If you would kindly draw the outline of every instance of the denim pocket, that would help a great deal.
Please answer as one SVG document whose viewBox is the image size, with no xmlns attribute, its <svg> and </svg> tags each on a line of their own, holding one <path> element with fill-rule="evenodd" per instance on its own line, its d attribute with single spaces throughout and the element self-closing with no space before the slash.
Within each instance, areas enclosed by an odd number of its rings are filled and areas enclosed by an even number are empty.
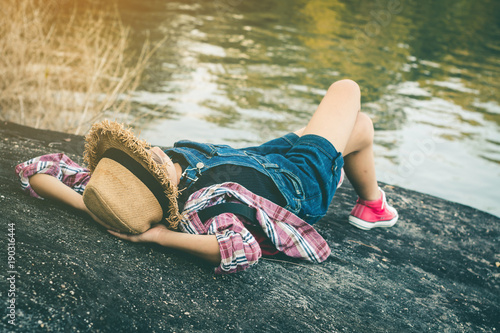
<svg viewBox="0 0 500 333">
<path fill-rule="evenodd" d="M 280 169 L 278 170 L 277 170 L 284 178 L 288 180 L 288 182 L 292 184 L 293 191 L 294 193 L 294 197 L 301 199 L 301 200 L 305 198 L 305 194 L 303 186 L 301 181 L 299 177 L 293 173 L 288 170 L 284 169 Z"/>
</svg>

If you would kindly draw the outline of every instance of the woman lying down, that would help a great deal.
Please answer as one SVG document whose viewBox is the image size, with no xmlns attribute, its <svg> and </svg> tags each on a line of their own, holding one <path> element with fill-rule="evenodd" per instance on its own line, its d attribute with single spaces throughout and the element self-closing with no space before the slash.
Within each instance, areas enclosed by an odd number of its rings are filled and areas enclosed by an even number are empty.
<svg viewBox="0 0 500 333">
<path fill-rule="evenodd" d="M 312 226 L 325 215 L 345 172 L 359 197 L 350 214 L 348 222 L 361 229 L 393 226 L 399 218 L 396 210 L 387 204 L 385 194 L 378 186 L 375 174 L 373 150 L 373 125 L 369 117 L 360 112 L 360 89 L 354 81 L 344 80 L 332 84 L 306 127 L 257 146 L 239 149 L 225 145 L 180 141 L 164 151 L 136 138 L 131 131 L 114 122 L 105 121 L 93 125 L 87 136 L 84 157 L 89 169 L 81 167 L 63 154 L 44 155 L 20 164 L 16 167 L 23 189 L 33 196 L 57 200 L 87 213 L 116 237 L 133 242 L 149 242 L 190 253 L 214 264 L 216 273 L 230 273 L 244 270 L 256 264 L 261 256 L 281 254 L 318 263 L 326 260 L 330 253 L 330 247 Z"/>
</svg>

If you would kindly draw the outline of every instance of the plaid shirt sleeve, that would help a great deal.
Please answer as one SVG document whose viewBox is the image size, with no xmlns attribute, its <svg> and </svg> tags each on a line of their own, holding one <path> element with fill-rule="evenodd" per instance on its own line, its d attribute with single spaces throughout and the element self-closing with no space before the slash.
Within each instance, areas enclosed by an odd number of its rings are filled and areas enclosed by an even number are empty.
<svg viewBox="0 0 500 333">
<path fill-rule="evenodd" d="M 314 228 L 292 213 L 262 197 L 257 196 L 240 185 L 235 183 L 223 183 L 202 189 L 192 194 L 185 205 L 181 227 L 184 232 L 195 234 L 216 234 L 222 258 L 220 266 L 216 268 L 215 273 L 230 273 L 244 270 L 257 263 L 262 254 L 259 244 L 244 226 L 250 222 L 231 213 L 225 213 L 207 220 L 204 224 L 199 219 L 197 211 L 213 205 L 228 201 L 246 204 L 257 209 L 257 220 L 267 236 L 278 250 L 291 257 L 298 258 L 318 263 L 327 259 L 331 252 L 329 247 L 325 240 L 318 234 Z"/>
<path fill-rule="evenodd" d="M 63 153 L 57 153 L 53 154 L 45 155 L 31 159 L 16 166 L 15 171 L 20 181 L 22 190 L 31 196 L 42 199 L 31 187 L 29 181 L 29 177 L 41 173 L 50 175 L 55 177 L 78 193 L 82 194 L 90 178 L 90 174 L 89 170 L 79 165 Z"/>
<path fill-rule="evenodd" d="M 203 224 L 196 213 L 191 216 L 191 226 L 197 226 L 196 229 L 201 228 L 203 234 L 215 235 L 218 241 L 221 257 L 221 263 L 215 270 L 215 274 L 221 274 L 232 273 L 244 270 L 256 264 L 262 255 L 261 249 L 258 243 L 253 236 L 244 226 L 241 220 L 232 213 L 224 213 L 210 219 Z"/>
<path fill-rule="evenodd" d="M 260 247 L 258 243 L 251 233 L 245 228 L 242 220 L 231 213 L 224 213 L 209 219 L 203 223 L 198 216 L 197 212 L 202 209 L 220 203 L 227 201 L 219 192 L 217 186 L 212 186 L 200 190 L 192 194 L 185 205 L 180 226 L 183 232 L 194 234 L 207 234 L 216 236 L 219 246 L 221 257 L 221 263 L 215 270 L 215 274 L 221 274 L 232 273 L 244 270 L 256 264 L 262 255 Z"/>
<path fill-rule="evenodd" d="M 261 249 L 258 243 L 253 236 L 243 225 L 239 218 L 231 213 L 226 213 L 215 217 L 211 223 L 209 232 L 215 232 L 221 252 L 221 264 L 215 269 L 215 273 L 220 274 L 236 272 L 246 269 L 256 264 L 262 255 Z"/>
</svg>

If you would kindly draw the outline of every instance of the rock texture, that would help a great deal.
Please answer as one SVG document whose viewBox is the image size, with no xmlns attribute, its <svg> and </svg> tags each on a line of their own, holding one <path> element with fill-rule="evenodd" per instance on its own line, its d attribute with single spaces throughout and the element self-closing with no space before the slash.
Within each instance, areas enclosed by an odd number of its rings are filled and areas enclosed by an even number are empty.
<svg viewBox="0 0 500 333">
<path fill-rule="evenodd" d="M 113 237 L 84 215 L 55 203 L 34 199 L 23 194 L 13 172 L 15 165 L 34 156 L 55 152 L 65 152 L 77 162 L 82 162 L 83 138 L 56 132 L 37 130 L 9 123 L 0 123 L 0 205 L 2 264 L 0 287 L 2 302 L 0 330 L 26 332 L 220 332 L 224 331 L 271 332 L 490 332 L 500 330 L 500 263 L 499 218 L 472 208 L 401 188 L 384 185 L 390 202 L 399 210 L 400 220 L 394 228 L 363 231 L 349 225 L 346 219 L 356 197 L 352 188 L 348 183 L 339 190 L 326 217 L 315 226 L 332 247 L 332 255 L 324 264 L 316 265 L 294 260 L 274 261 L 265 259 L 249 271 L 227 276 L 214 276 L 212 268 L 187 255 L 156 246 L 126 243 Z M 8 267 L 9 225 L 15 228 L 14 266 Z M 12 297 L 8 295 L 11 284 L 10 275 L 15 277 L 15 322 L 8 323 Z"/>
</svg>

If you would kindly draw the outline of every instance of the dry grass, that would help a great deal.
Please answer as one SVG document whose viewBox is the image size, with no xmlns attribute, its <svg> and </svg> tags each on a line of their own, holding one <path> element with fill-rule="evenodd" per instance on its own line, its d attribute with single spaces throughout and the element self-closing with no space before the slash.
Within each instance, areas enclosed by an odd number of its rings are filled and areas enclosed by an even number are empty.
<svg viewBox="0 0 500 333">
<path fill-rule="evenodd" d="M 123 25 L 116 10 L 99 9 L 94 5 L 89 4 L 82 6 L 82 0 L 64 0 L 64 9 L 58 1 L 18 0 L 5 0 L 0 12 L 0 119 L 11 121 L 38 128 L 44 128 L 80 134 L 86 131 L 92 123 L 106 116 L 111 118 L 118 114 L 127 114 L 130 110 L 130 97 L 139 84 L 140 77 L 154 49 L 147 42 L 131 66 L 131 59 L 126 57 L 129 37 L 129 29 Z"/>
</svg>

